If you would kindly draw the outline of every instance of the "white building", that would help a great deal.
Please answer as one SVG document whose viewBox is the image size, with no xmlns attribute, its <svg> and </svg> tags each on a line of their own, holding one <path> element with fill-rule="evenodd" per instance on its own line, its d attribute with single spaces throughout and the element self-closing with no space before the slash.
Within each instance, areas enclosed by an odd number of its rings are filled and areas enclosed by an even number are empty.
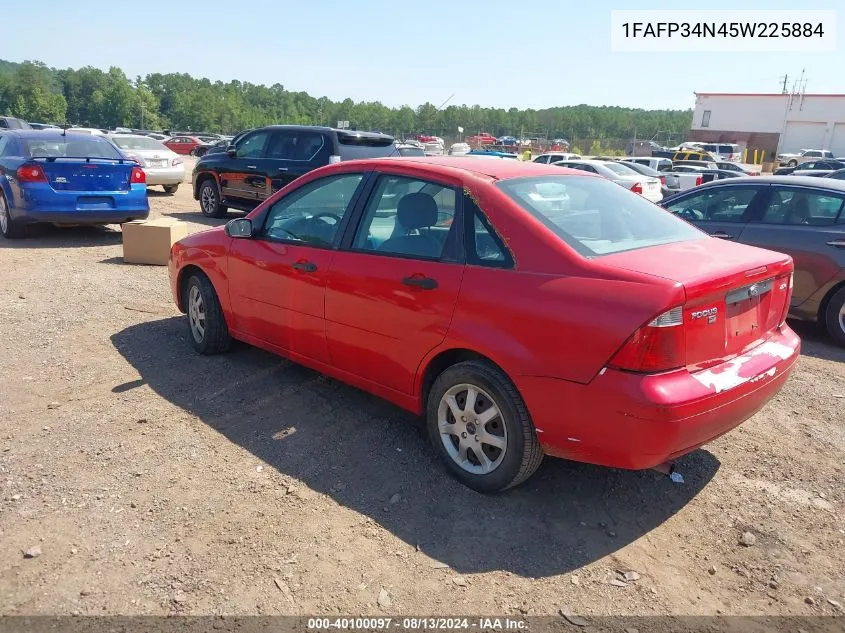
<svg viewBox="0 0 845 633">
<path fill-rule="evenodd" d="M 803 149 L 820 149 L 831 150 L 835 156 L 845 156 L 845 94 L 748 94 L 726 93 L 697 93 L 692 125 L 688 140 L 710 142 L 735 142 L 746 145 L 750 151 L 757 149 L 766 151 L 768 161 L 775 153 L 794 152 Z"/>
</svg>

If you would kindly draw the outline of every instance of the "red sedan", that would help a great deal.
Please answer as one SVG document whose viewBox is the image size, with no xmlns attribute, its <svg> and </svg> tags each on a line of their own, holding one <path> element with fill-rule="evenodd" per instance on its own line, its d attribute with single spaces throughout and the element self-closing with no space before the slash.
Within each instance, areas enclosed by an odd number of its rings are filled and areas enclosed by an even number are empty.
<svg viewBox="0 0 845 633">
<path fill-rule="evenodd" d="M 186 320 L 193 346 L 203 355 L 224 352 L 233 338 L 271 351 L 384 398 L 426 418 L 432 443 L 455 477 L 483 493 L 502 490 L 528 479 L 545 454 L 615 467 L 641 469 L 663 465 L 734 428 L 763 407 L 784 384 L 798 356 L 801 342 L 784 321 L 791 296 L 793 263 L 789 256 L 715 239 L 607 179 L 555 166 L 464 157 L 346 161 L 310 172 L 271 197 L 246 217 L 184 239 L 173 246 L 169 268 L 173 295 Z"/>
<path fill-rule="evenodd" d="M 176 136 L 170 138 L 163 142 L 164 145 L 178 154 L 189 155 L 200 146 L 205 147 L 207 144 L 197 137 L 191 136 Z"/>
</svg>

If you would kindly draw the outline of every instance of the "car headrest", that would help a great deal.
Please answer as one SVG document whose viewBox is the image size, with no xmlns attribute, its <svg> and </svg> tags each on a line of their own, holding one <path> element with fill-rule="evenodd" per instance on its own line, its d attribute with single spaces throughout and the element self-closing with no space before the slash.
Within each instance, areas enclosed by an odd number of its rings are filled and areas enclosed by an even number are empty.
<svg viewBox="0 0 845 633">
<path fill-rule="evenodd" d="M 428 194 L 418 192 L 406 195 L 400 199 L 397 209 L 397 218 L 402 227 L 409 230 L 423 228 L 432 226 L 437 223 L 438 209 L 436 202 L 432 196 Z"/>
</svg>

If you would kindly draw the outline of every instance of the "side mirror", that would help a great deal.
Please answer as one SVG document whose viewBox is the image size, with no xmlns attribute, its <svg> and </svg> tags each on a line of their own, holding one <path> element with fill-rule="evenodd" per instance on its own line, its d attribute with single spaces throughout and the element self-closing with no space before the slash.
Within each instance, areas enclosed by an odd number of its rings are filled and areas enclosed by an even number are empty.
<svg viewBox="0 0 845 633">
<path fill-rule="evenodd" d="M 229 221 L 225 226 L 225 231 L 228 236 L 233 238 L 248 239 L 252 237 L 253 226 L 251 220 L 244 218 L 239 218 Z"/>
<path fill-rule="evenodd" d="M 237 150 L 235 146 L 233 145 L 229 145 L 226 150 L 226 154 L 231 158 L 235 158 Z"/>
</svg>

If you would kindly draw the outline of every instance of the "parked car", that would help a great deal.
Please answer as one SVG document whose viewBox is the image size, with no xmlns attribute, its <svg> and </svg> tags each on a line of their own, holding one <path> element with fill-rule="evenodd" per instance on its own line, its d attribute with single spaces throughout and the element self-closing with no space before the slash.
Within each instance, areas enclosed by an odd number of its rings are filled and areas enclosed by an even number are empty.
<svg viewBox="0 0 845 633">
<path fill-rule="evenodd" d="M 627 156 L 640 157 L 650 157 L 654 151 L 661 151 L 665 149 L 664 147 L 653 141 L 647 140 L 638 140 L 640 141 L 630 142 L 627 144 L 625 152 Z"/>
<path fill-rule="evenodd" d="M 181 155 L 197 155 L 198 150 L 203 154 L 207 151 L 209 144 L 194 136 L 181 135 L 172 137 L 162 142 L 165 146 L 174 152 Z"/>
<path fill-rule="evenodd" d="M 845 169 L 841 169 L 830 173 L 825 174 L 824 177 L 833 179 L 838 180 L 845 180 Z"/>
<path fill-rule="evenodd" d="M 661 195 L 664 197 L 671 195 L 672 193 L 667 186 L 665 173 L 657 171 L 648 166 L 632 161 L 619 161 L 619 164 L 624 166 L 644 176 L 652 178 L 657 178 L 661 184 Z"/>
<path fill-rule="evenodd" d="M 557 166 L 565 167 L 599 175 L 631 191 L 640 195 L 653 202 L 659 202 L 662 198 L 661 188 L 663 184 L 659 179 L 642 175 L 636 172 L 626 165 L 613 162 L 593 160 L 572 160 L 570 161 L 559 161 L 552 164 Z"/>
<path fill-rule="evenodd" d="M 464 155 L 468 154 L 471 150 L 471 146 L 466 143 L 459 142 L 451 145 L 449 151 L 449 155 Z"/>
<path fill-rule="evenodd" d="M 194 198 L 199 200 L 202 213 L 209 217 L 224 217 L 229 209 L 251 210 L 275 192 L 309 171 L 328 164 L 349 160 L 376 157 L 400 156 L 392 136 L 384 134 L 335 129 L 326 127 L 282 125 L 256 129 L 242 135 L 224 152 L 207 153 L 195 165 L 192 178 Z"/>
<path fill-rule="evenodd" d="M 746 176 L 759 176 L 761 173 L 761 169 L 752 169 L 749 167 L 739 163 L 726 161 L 717 161 L 715 164 L 719 170 L 734 171 Z M 755 166 L 759 168 L 761 166 Z"/>
<path fill-rule="evenodd" d="M 144 135 L 154 139 L 162 142 L 170 138 L 168 135 L 152 132 L 148 132 L 150 133 L 145 133 Z"/>
<path fill-rule="evenodd" d="M 175 194 L 179 186 L 184 180 L 185 174 L 184 159 L 164 145 L 159 141 L 143 135 L 115 134 L 108 137 L 127 157 L 134 159 L 145 170 L 147 186 L 162 186 L 166 194 Z"/>
<path fill-rule="evenodd" d="M 702 172 L 702 168 L 678 166 L 673 166 L 670 170 L 662 172 L 665 178 L 666 186 L 673 195 L 702 185 L 705 181 L 705 176 Z M 712 180 L 712 176 L 707 176 L 708 180 Z"/>
<path fill-rule="evenodd" d="M 82 127 L 71 127 L 66 130 L 70 133 L 83 134 L 98 136 L 102 136 L 106 134 L 106 131 L 98 128 Z"/>
<path fill-rule="evenodd" d="M 58 130 L 62 129 L 58 126 L 53 124 L 40 123 L 36 122 L 28 122 L 30 129 L 40 130 L 47 129 L 53 129 Z"/>
<path fill-rule="evenodd" d="M 627 158 L 622 158 L 619 162 L 630 163 L 634 163 L 646 166 L 657 171 L 667 171 L 672 168 L 673 164 L 671 159 L 658 157 L 631 157 Z"/>
<path fill-rule="evenodd" d="M 824 160 L 807 162 L 798 165 L 798 167 L 792 171 L 790 175 L 797 176 L 823 176 L 834 171 L 841 169 L 845 169 L 845 162 L 834 160 L 836 159 L 828 159 Z"/>
<path fill-rule="evenodd" d="M 695 224 L 715 237 L 783 252 L 793 257 L 795 270 L 790 313 L 795 318 L 819 321 L 836 342 L 845 347 L 845 215 L 842 211 L 845 200 L 845 183 L 835 179 L 792 176 L 771 176 L 710 183 L 690 192 L 667 199 L 662 204 L 671 212 Z"/>
<path fill-rule="evenodd" d="M 496 137 L 486 132 L 480 132 L 479 134 L 467 137 L 466 142 L 472 145 L 494 145 L 497 141 Z"/>
<path fill-rule="evenodd" d="M 559 152 L 555 153 L 547 153 L 541 154 L 533 158 L 531 162 L 548 164 L 566 160 L 579 160 L 583 157 L 577 154 L 565 152 Z"/>
<path fill-rule="evenodd" d="M 717 164 L 715 161 L 701 160 L 679 160 L 677 161 L 673 161 L 673 167 L 692 167 L 710 169 L 717 169 Z"/>
<path fill-rule="evenodd" d="M 744 147 L 734 143 L 704 143 L 699 146 L 701 150 L 708 153 L 718 161 L 732 162 L 735 163 L 742 162 L 743 158 L 743 151 Z"/>
<path fill-rule="evenodd" d="M 0 130 L 7 129 L 31 129 L 30 124 L 25 121 L 18 118 L 7 116 L 0 116 Z"/>
<path fill-rule="evenodd" d="M 455 477 L 474 490 L 493 493 L 529 479 L 545 454 L 614 467 L 642 469 L 666 463 L 731 430 L 765 405 L 782 388 L 799 356 L 800 341 L 785 322 L 792 262 L 789 256 L 717 240 L 608 180 L 571 170 L 516 161 L 439 157 L 410 161 L 379 160 L 334 164 L 311 172 L 269 198 L 245 218 L 181 239 L 172 249 L 169 270 L 174 301 L 186 317 L 186 331 L 195 350 L 205 355 L 227 351 L 233 338 L 266 349 L 424 415 L 434 449 Z M 554 208 L 543 203 L 548 188 L 568 191 L 568 208 Z"/>
<path fill-rule="evenodd" d="M 834 159 L 833 152 L 826 150 L 803 149 L 796 153 L 784 153 L 776 155 L 779 166 L 789 166 L 793 167 L 805 162 L 817 159 Z"/>
<path fill-rule="evenodd" d="M 124 157 L 116 147 L 104 137 L 42 130 L 0 130 L 0 232 L 6 238 L 24 237 L 29 224 L 37 223 L 70 224 L 111 224 L 147 218 L 149 211 L 144 170 L 133 161 Z"/>
<path fill-rule="evenodd" d="M 473 156 L 483 156 L 499 158 L 506 159 L 511 159 L 518 160 L 518 156 L 513 153 L 501 151 L 487 150 L 472 150 L 466 155 Z"/>
<path fill-rule="evenodd" d="M 424 149 L 414 145 L 403 143 L 396 143 L 395 145 L 398 152 L 400 156 L 407 157 L 421 157 L 427 155 Z"/>
</svg>

